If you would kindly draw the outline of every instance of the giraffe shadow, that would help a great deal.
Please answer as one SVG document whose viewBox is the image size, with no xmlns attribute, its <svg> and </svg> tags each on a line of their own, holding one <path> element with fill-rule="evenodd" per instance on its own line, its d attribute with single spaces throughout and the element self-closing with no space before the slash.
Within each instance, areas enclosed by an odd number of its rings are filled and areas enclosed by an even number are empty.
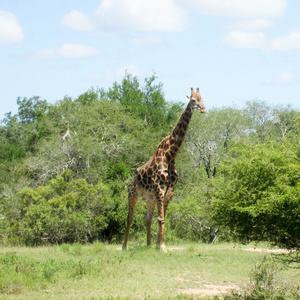
<svg viewBox="0 0 300 300">
<path fill-rule="evenodd" d="M 157 245 L 155 244 L 149 245 L 151 246 L 144 244 L 146 243 L 140 243 L 142 244 L 137 244 L 128 246 L 126 250 L 124 250 L 125 253 L 129 253 L 130 255 L 131 256 L 136 255 L 140 255 L 146 253 L 147 255 L 147 257 L 150 253 L 152 257 L 153 256 L 157 253 L 166 253 L 163 251 L 161 251 L 157 249 Z M 116 249 L 121 251 L 122 249 L 123 248 L 119 247 Z"/>
</svg>

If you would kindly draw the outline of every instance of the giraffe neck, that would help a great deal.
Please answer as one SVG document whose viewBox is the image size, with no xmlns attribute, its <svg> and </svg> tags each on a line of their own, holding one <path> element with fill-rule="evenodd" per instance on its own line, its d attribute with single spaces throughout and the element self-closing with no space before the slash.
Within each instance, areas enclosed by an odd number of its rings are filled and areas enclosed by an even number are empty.
<svg viewBox="0 0 300 300">
<path fill-rule="evenodd" d="M 186 108 L 182 114 L 175 127 L 173 130 L 172 134 L 170 136 L 171 147 L 170 148 L 170 154 L 173 159 L 175 159 L 177 155 L 184 140 L 193 112 L 192 105 L 190 101 Z"/>
</svg>

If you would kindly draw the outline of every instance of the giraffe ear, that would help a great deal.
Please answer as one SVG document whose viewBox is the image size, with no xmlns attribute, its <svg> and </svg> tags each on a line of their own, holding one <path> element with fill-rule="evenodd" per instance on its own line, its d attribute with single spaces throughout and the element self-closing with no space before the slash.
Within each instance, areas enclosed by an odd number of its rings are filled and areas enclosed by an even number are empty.
<svg viewBox="0 0 300 300">
<path fill-rule="evenodd" d="M 189 95 L 188 97 L 187 95 L 186 98 L 189 102 L 190 98 Z"/>
</svg>

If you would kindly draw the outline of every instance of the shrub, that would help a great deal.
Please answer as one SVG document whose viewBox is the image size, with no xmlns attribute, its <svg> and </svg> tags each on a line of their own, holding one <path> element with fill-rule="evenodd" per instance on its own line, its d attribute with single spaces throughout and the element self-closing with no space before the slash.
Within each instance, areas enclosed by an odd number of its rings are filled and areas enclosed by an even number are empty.
<svg viewBox="0 0 300 300">
<path fill-rule="evenodd" d="M 40 186 L 36 189 L 28 188 L 24 189 L 18 193 L 18 201 L 20 205 L 18 217 L 9 219 L 7 233 L 9 236 L 9 241 L 18 241 L 27 245 L 56 244 L 70 243 L 79 242 L 84 243 L 104 239 L 107 232 L 108 223 L 110 225 L 119 213 L 119 208 L 118 201 L 111 196 L 111 190 L 101 183 L 95 186 L 90 185 L 83 179 L 77 179 L 71 180 L 68 172 L 68 176 L 58 176 L 54 179 L 50 180 L 46 186 Z M 119 225 L 117 224 L 115 230 L 120 230 Z"/>
<path fill-rule="evenodd" d="M 289 249 L 300 247 L 300 165 L 298 149 L 287 142 L 276 143 L 267 143 L 254 146 L 245 145 L 235 148 L 230 159 L 221 166 L 224 177 L 223 182 L 219 181 L 219 185 L 212 193 L 212 206 L 214 219 L 218 224 L 228 226 L 233 234 L 240 240 L 246 242 L 250 240 L 267 241 Z"/>
</svg>

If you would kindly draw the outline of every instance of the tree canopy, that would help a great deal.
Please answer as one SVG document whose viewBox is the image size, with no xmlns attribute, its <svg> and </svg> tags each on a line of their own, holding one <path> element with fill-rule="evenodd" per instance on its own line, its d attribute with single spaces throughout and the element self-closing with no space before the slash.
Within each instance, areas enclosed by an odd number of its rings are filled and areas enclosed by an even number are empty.
<svg viewBox="0 0 300 300">
<path fill-rule="evenodd" d="M 215 221 L 230 228 L 234 236 L 243 241 L 255 240 L 262 241 L 270 241 L 277 245 L 292 248 L 297 248 L 300 244 L 300 159 L 299 149 L 289 142 L 285 141 L 279 142 L 268 142 L 263 144 L 251 145 L 244 144 L 237 146 L 231 150 L 231 157 L 222 163 L 221 168 L 223 175 L 223 181 L 212 193 L 212 202 L 214 217 Z"/>
<path fill-rule="evenodd" d="M 92 88 L 74 100 L 67 96 L 55 103 L 49 103 L 38 96 L 17 98 L 18 111 L 15 115 L 7 113 L 0 126 L 0 243 L 35 245 L 48 243 L 91 242 L 95 240 L 120 241 L 124 233 L 127 201 L 127 190 L 134 170 L 149 159 L 162 139 L 171 132 L 183 109 L 183 104 L 166 101 L 162 85 L 154 75 L 142 81 L 127 73 L 120 83 L 116 82 L 107 90 L 100 88 Z M 184 143 L 176 161 L 179 174 L 179 180 L 166 218 L 166 239 L 175 242 L 179 239 L 208 242 L 225 239 L 268 241 L 287 248 L 299 248 L 300 217 L 299 188 L 300 172 L 299 155 L 300 111 L 289 106 L 272 106 L 255 98 L 242 108 L 232 107 L 212 108 L 205 114 L 194 114 Z M 140 200 L 134 220 L 132 237 L 137 239 L 146 232 L 143 217 L 145 204 Z"/>
</svg>

